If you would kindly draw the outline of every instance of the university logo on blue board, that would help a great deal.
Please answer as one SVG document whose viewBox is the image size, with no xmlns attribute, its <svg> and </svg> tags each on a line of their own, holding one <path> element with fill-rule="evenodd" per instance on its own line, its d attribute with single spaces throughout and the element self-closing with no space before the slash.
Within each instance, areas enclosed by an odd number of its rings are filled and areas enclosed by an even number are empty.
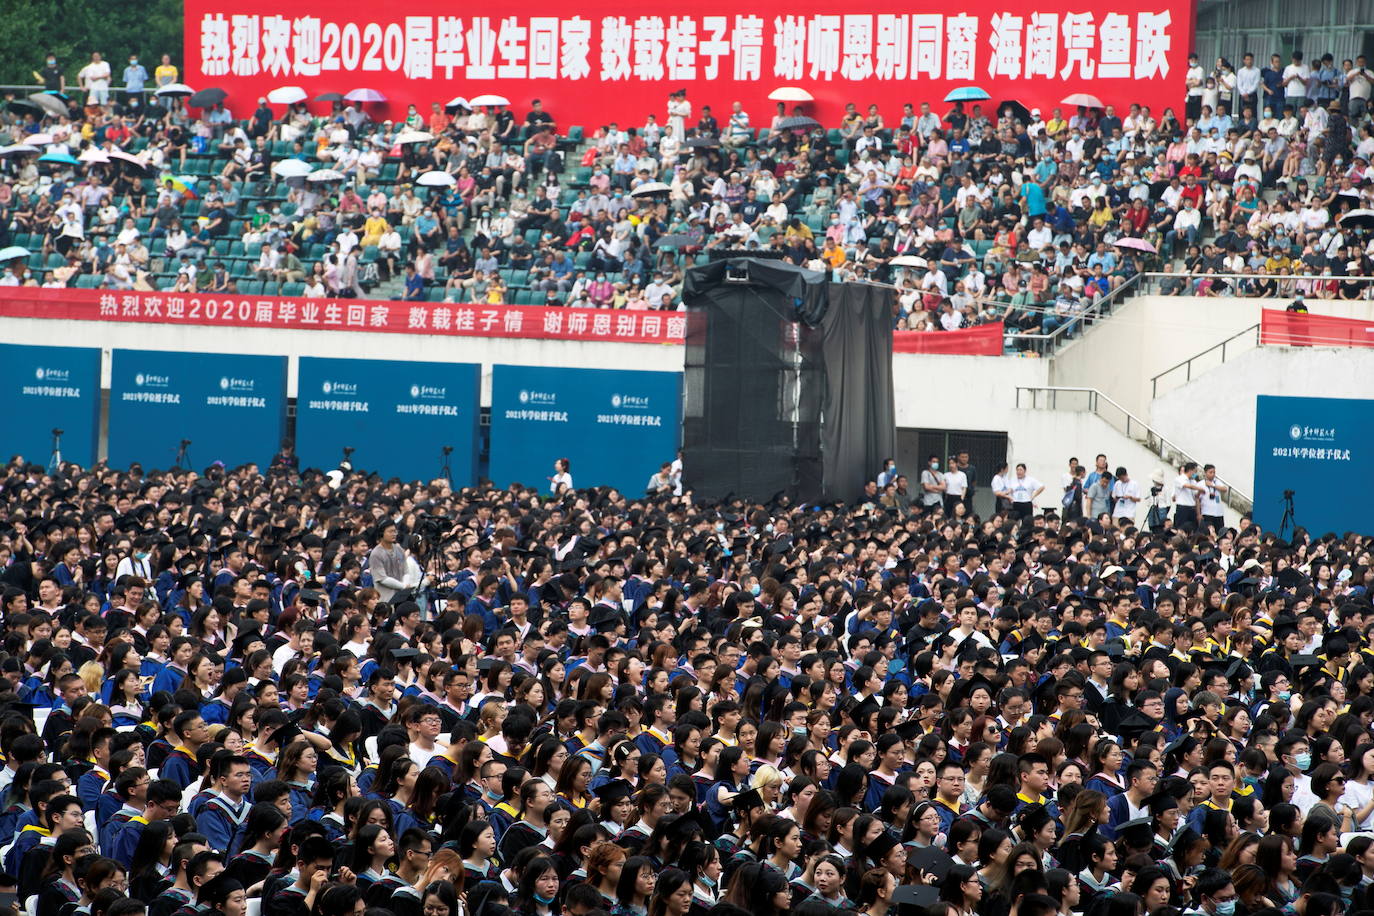
<svg viewBox="0 0 1374 916">
<path fill-rule="evenodd" d="M 1296 425 L 1291 426 L 1289 432 L 1291 438 L 1295 440 L 1301 439 L 1302 435 L 1302 426 Z"/>
<path fill-rule="evenodd" d="M 141 387 L 166 388 L 170 386 L 170 377 L 166 375 L 153 374 L 140 372 L 135 375 L 134 380 L 136 386 Z"/>
<path fill-rule="evenodd" d="M 69 370 L 43 367 L 38 367 L 35 371 L 36 378 L 40 380 L 67 381 L 71 378 Z"/>
<path fill-rule="evenodd" d="M 546 405 L 554 405 L 557 401 L 557 395 L 553 392 L 522 389 L 519 393 L 519 399 L 522 404 L 531 403 Z"/>
<path fill-rule="evenodd" d="M 327 395 L 332 393 L 340 395 L 357 396 L 357 385 L 353 383 L 325 380 L 321 384 L 322 393 Z"/>
<path fill-rule="evenodd" d="M 250 392 L 254 391 L 255 387 L 255 380 L 251 379 L 223 376 L 219 382 L 219 387 L 225 391 Z"/>
</svg>

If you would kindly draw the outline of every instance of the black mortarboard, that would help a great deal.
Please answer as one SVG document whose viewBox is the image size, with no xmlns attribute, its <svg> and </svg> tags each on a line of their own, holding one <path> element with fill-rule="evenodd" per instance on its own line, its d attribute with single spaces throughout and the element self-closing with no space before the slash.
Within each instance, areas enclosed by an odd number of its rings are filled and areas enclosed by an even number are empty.
<svg viewBox="0 0 1374 916">
<path fill-rule="evenodd" d="M 1188 845 L 1197 840 L 1201 835 L 1191 827 L 1183 826 L 1172 838 L 1168 844 L 1168 849 L 1172 852 L 1181 846 L 1186 849 Z"/>
<path fill-rule="evenodd" d="M 952 857 L 945 851 L 937 847 L 926 847 L 909 852 L 908 865 L 912 866 L 921 872 L 926 872 L 941 880 L 946 876 L 954 863 Z"/>
<path fill-rule="evenodd" d="M 891 902 L 901 914 L 913 914 L 936 903 L 939 898 L 939 890 L 933 886 L 921 884 L 900 885 L 892 894 Z"/>
<path fill-rule="evenodd" d="M 1244 679 L 1252 674 L 1252 670 L 1243 659 L 1233 659 L 1224 672 L 1228 681 L 1236 682 Z"/>
<path fill-rule="evenodd" d="M 488 672 L 494 666 L 496 659 L 490 656 L 485 656 L 478 659 L 477 666 L 480 673 Z"/>
<path fill-rule="evenodd" d="M 198 889 L 197 902 L 201 904 L 210 905 L 213 910 L 214 904 L 223 904 L 232 893 L 244 889 L 244 885 L 239 881 L 228 874 L 222 872 L 206 882 Z"/>
<path fill-rule="evenodd" d="M 1275 577 L 1275 581 L 1278 586 L 1283 588 L 1294 589 L 1298 588 L 1308 583 L 1308 578 L 1298 570 L 1291 566 L 1279 571 Z"/>
<path fill-rule="evenodd" d="M 1168 792 L 1160 792 L 1147 798 L 1144 803 L 1153 818 L 1168 811 L 1182 807 L 1177 798 Z"/>
<path fill-rule="evenodd" d="M 592 610 L 589 616 L 588 623 L 595 628 L 612 627 L 623 620 L 620 611 L 609 605 L 597 604 Z"/>
<path fill-rule="evenodd" d="M 597 787 L 593 792 L 602 803 L 602 813 L 604 817 L 608 812 L 608 808 L 622 799 L 631 797 L 634 791 L 633 786 L 625 779 L 614 779 Z"/>
<path fill-rule="evenodd" d="M 895 848 L 900 845 L 899 841 L 893 837 L 889 832 L 883 831 L 864 848 L 863 852 L 873 863 L 879 863 Z"/>
<path fill-rule="evenodd" d="M 419 650 L 411 647 L 402 645 L 389 650 L 389 655 L 398 660 L 402 660 L 413 659 L 420 654 Z"/>
<path fill-rule="evenodd" d="M 1120 736 L 1129 740 L 1134 740 L 1142 734 L 1153 730 L 1157 723 L 1139 711 L 1135 711 L 1126 716 L 1118 725 L 1117 729 Z"/>
<path fill-rule="evenodd" d="M 916 740 L 922 733 L 923 729 L 919 721 L 915 720 L 911 720 L 895 725 L 894 732 L 905 742 Z"/>
<path fill-rule="evenodd" d="M 753 808 L 765 807 L 765 803 L 761 794 L 758 789 L 752 788 L 738 794 L 733 800 L 731 804 L 732 808 L 737 812 L 739 812 Z"/>
<path fill-rule="evenodd" d="M 1311 667 L 1318 667 L 1323 664 L 1323 660 L 1319 656 L 1303 654 L 1291 656 L 1288 660 L 1291 666 L 1295 672 L 1300 673 L 1303 669 Z"/>
<path fill-rule="evenodd" d="M 1142 849 L 1151 846 L 1153 831 L 1152 820 L 1148 817 L 1143 817 L 1124 822 L 1115 828 L 1117 836 L 1132 848 Z"/>
<path fill-rule="evenodd" d="M 695 833 L 705 834 L 705 827 L 694 812 L 689 812 L 676 817 L 674 821 L 665 827 L 665 833 L 668 838 L 685 842 Z"/>
</svg>

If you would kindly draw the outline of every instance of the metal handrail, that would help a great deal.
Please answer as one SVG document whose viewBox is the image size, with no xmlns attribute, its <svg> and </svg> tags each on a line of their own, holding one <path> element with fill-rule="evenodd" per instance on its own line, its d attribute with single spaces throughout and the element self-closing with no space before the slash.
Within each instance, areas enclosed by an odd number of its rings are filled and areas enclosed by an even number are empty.
<svg viewBox="0 0 1374 916">
<path fill-rule="evenodd" d="M 1221 364 L 1226 363 L 1226 353 L 1228 344 L 1243 336 L 1255 333 L 1255 345 L 1259 346 L 1259 328 L 1261 324 L 1257 323 L 1242 330 L 1222 341 L 1200 352 L 1152 377 L 1152 398 L 1159 396 L 1158 388 L 1159 380 L 1180 369 L 1185 369 L 1186 373 L 1184 385 L 1191 381 L 1191 374 L 1192 364 L 1196 361 L 1216 350 L 1221 349 Z"/>
<path fill-rule="evenodd" d="M 1085 326 L 1089 320 L 1102 317 L 1105 311 L 1119 299 L 1124 298 L 1128 291 L 1137 285 L 1142 274 L 1137 274 L 1127 279 L 1123 284 L 1097 300 L 1087 309 L 1072 321 L 1057 328 L 1049 334 L 1018 334 L 1013 337 L 1017 341 L 1031 341 L 1033 349 L 1042 357 L 1057 351 L 1069 330 Z"/>
<path fill-rule="evenodd" d="M 1022 391 L 1029 395 L 1029 409 L 1057 409 L 1058 395 L 1063 394 L 1086 395 L 1087 410 L 1100 417 L 1131 439 L 1140 442 L 1162 459 L 1176 467 L 1188 462 L 1203 464 L 1097 388 L 1066 386 L 1016 386 L 1016 408 L 1022 408 Z M 1251 497 L 1237 489 L 1218 475 L 1218 479 L 1228 487 L 1221 501 L 1243 515 L 1250 513 L 1253 503 Z M 1124 418 L 1124 427 L 1107 416 L 1100 408 L 1102 401 L 1111 406 Z M 1044 407 L 1040 402 L 1040 394 L 1048 395 Z"/>
</svg>

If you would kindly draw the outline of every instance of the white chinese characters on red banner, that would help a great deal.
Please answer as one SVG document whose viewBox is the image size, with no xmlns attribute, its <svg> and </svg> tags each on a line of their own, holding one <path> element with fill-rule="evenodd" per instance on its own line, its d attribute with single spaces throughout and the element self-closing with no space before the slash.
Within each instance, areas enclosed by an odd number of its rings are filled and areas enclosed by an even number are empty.
<svg viewBox="0 0 1374 916">
<path fill-rule="evenodd" d="M 8 288 L 0 288 L 0 317 L 13 317 L 287 329 L 443 334 L 459 336 L 587 340 L 641 343 L 681 343 L 686 333 L 686 315 L 675 313 L 514 306 L 300 299 L 296 298 L 196 295 L 155 292 L 117 292 L 69 289 Z"/>
<path fill-rule="evenodd" d="M 539 96 L 564 128 L 578 123 L 590 130 L 611 120 L 638 125 L 648 113 L 665 118 L 665 94 L 684 87 L 697 115 L 708 104 L 724 128 L 733 101 L 743 101 L 755 128 L 768 126 L 774 108 L 765 95 L 778 85 L 801 84 L 818 98 L 812 113 L 836 121 L 844 103 L 877 104 L 889 127 L 899 122 L 903 103 L 931 102 L 940 112 L 948 89 L 976 82 L 997 100 L 1012 99 L 1050 111 L 1068 92 L 1087 91 L 1117 105 L 1148 103 L 1156 116 L 1180 102 L 1194 19 L 1193 2 L 1177 0 L 1103 6 L 1044 0 L 1029 8 L 975 1 L 952 13 L 933 2 L 921 10 L 881 0 L 849 13 L 777 3 L 742 11 L 714 0 L 642 15 L 627 14 L 623 5 L 601 0 L 580 4 L 535 4 L 514 15 L 466 15 L 434 0 L 410 0 L 383 10 L 355 3 L 294 5 L 289 15 L 258 0 L 223 4 L 186 0 L 186 74 L 194 86 L 219 85 L 231 90 L 230 107 L 245 106 L 282 82 L 303 85 L 312 95 L 364 86 L 384 92 L 390 104 L 369 108 L 376 115 L 404 116 L 408 102 L 428 113 L 430 103 L 493 91 L 511 98 L 521 115 L 529 100 Z"/>
</svg>

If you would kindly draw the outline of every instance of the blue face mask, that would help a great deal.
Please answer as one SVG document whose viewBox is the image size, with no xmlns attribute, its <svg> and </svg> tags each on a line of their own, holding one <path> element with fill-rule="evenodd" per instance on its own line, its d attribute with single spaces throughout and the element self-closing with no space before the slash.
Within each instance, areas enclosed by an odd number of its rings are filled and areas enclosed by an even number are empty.
<svg viewBox="0 0 1374 916">
<path fill-rule="evenodd" d="M 1291 691 L 1284 690 L 1279 692 L 1279 699 L 1284 702 L 1288 702 L 1292 697 Z"/>
<path fill-rule="evenodd" d="M 1215 913 L 1219 916 L 1233 916 L 1236 910 L 1236 900 L 1232 899 L 1226 901 L 1217 903 Z"/>
<path fill-rule="evenodd" d="M 1305 771 L 1311 766 L 1312 758 L 1310 753 L 1306 752 L 1294 755 L 1295 764 L 1299 770 Z"/>
<path fill-rule="evenodd" d="M 750 592 L 755 596 L 760 595 L 761 591 L 761 586 L 756 583 L 750 586 Z"/>
<path fill-rule="evenodd" d="M 538 903 L 545 905 L 551 904 L 554 899 L 552 896 L 545 896 L 535 892 L 533 896 Z M 1234 902 L 1232 905 L 1232 911 L 1234 911 Z"/>
<path fill-rule="evenodd" d="M 699 877 L 702 884 L 709 888 L 715 888 L 717 885 L 717 881 L 704 874 Z"/>
<path fill-rule="evenodd" d="M 889 665 L 888 669 L 890 674 L 902 671 L 905 667 L 905 660 L 901 658 L 894 658 L 889 661 Z"/>
</svg>

